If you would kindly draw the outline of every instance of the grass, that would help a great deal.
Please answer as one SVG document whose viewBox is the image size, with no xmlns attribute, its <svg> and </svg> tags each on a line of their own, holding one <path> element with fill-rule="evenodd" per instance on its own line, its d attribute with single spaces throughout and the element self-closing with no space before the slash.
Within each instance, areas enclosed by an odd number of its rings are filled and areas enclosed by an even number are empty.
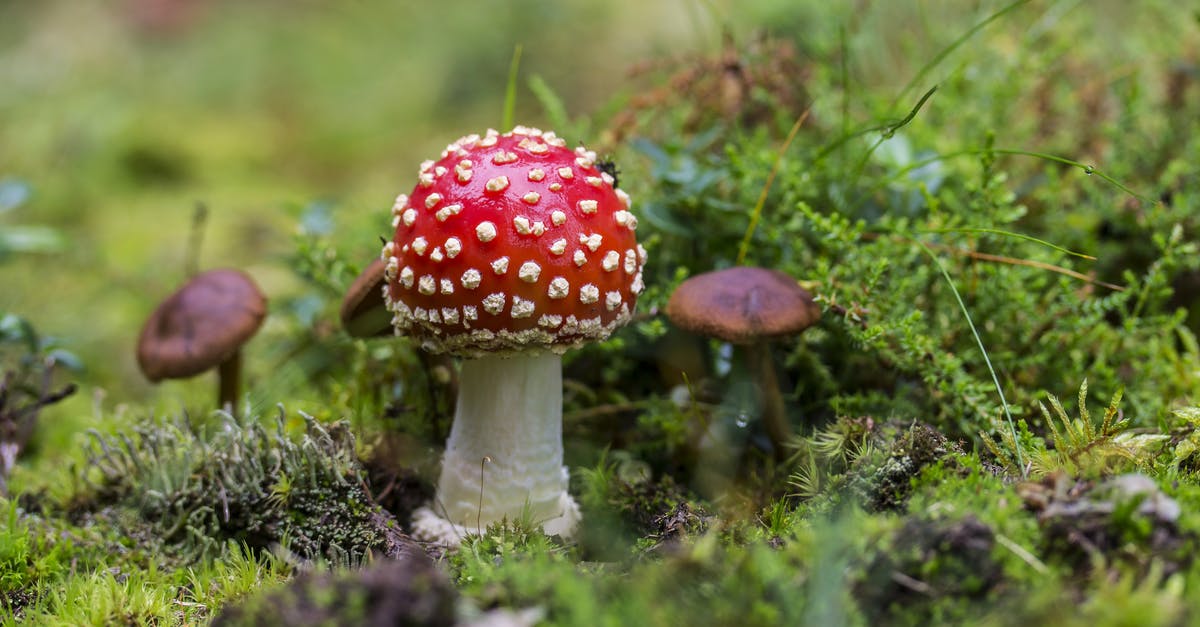
<svg viewBox="0 0 1200 627">
<path fill-rule="evenodd" d="M 604 344 L 571 352 L 564 363 L 567 462 L 586 523 L 573 543 L 544 537 L 523 520 L 494 525 L 453 553 L 433 552 L 460 617 L 525 611 L 549 624 L 1186 624 L 1196 621 L 1200 527 L 1200 342 L 1200 225 L 1192 164 L 1198 153 L 1200 22 L 1167 0 L 1126 7 L 1049 1 L 880 3 L 858 10 L 826 2 L 562 5 L 525 0 L 496 13 L 450 1 L 437 13 L 382 2 L 288 8 L 213 2 L 176 23 L 65 1 L 0 7 L 0 312 L 0 368 L 15 375 L 0 421 L 44 389 L 78 383 L 76 394 L 42 409 L 30 438 L 0 429 L 0 441 L 23 446 L 0 511 L 0 618 L 7 624 L 203 624 L 250 595 L 266 604 L 300 573 L 328 571 L 353 582 L 428 497 L 453 408 L 452 368 L 403 340 L 353 341 L 335 323 L 342 289 L 377 252 L 392 197 L 412 185 L 417 164 L 456 137 L 507 121 L 548 126 L 615 159 L 651 256 L 637 320 Z M 131 349 L 143 317 L 196 263 L 245 267 L 271 297 L 268 323 L 245 352 L 248 381 L 244 423 L 213 414 L 211 377 L 150 387 L 137 372 Z M 822 305 L 820 325 L 772 345 L 795 438 L 778 458 L 760 423 L 754 384 L 729 346 L 679 332 L 660 313 L 675 286 L 690 275 L 738 264 L 772 267 L 794 276 Z M 338 607 L 339 589 L 311 579 L 322 606 Z M 210 210 L 201 235 L 191 225 L 197 202 Z"/>
</svg>

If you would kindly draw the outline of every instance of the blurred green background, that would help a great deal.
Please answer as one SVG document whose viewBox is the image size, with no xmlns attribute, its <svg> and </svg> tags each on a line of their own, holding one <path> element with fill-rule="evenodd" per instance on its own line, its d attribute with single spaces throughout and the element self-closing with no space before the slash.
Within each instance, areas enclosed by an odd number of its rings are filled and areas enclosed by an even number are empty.
<svg viewBox="0 0 1200 627">
<path fill-rule="evenodd" d="M 0 264 L 0 309 L 21 315 L 83 356 L 89 380 L 116 402 L 144 400 L 154 393 L 137 372 L 132 348 L 143 318 L 184 278 L 193 207 L 201 202 L 210 210 L 199 255 L 199 267 L 244 267 L 276 304 L 301 290 L 288 266 L 295 234 L 306 214 L 350 257 L 371 260 L 388 225 L 393 196 L 411 187 L 418 163 L 460 135 L 499 126 L 513 47 L 522 45 L 521 77 L 541 76 L 574 114 L 614 101 L 624 76 L 634 61 L 714 44 L 714 10 L 734 19 L 742 11 L 687 2 L 382 2 L 229 2 L 200 0 L 124 0 L 111 2 L 0 2 L 0 175 L 10 206 L 0 216 L 0 230 L 40 237 L 28 245 L 41 252 L 10 254 Z M 197 388 L 206 396 L 212 383 L 203 380 L 163 386 L 175 408 Z M 530 125 L 544 122 L 537 102 L 523 89 L 518 98 L 517 120 Z M 247 362 L 251 373 L 279 367 L 251 355 Z"/>
</svg>

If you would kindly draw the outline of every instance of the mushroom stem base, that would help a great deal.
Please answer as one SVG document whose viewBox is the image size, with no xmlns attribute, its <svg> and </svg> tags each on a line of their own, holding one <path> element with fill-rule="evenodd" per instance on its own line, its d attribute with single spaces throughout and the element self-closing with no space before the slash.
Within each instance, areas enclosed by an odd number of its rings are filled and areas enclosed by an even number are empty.
<svg viewBox="0 0 1200 627">
<path fill-rule="evenodd" d="M 417 509 L 414 513 L 411 526 L 410 535 L 419 540 L 452 547 L 458 546 L 467 535 L 479 535 L 486 531 L 487 523 L 482 522 L 478 525 L 460 525 L 452 522 L 435 512 L 436 502 Z M 551 536 L 557 535 L 565 539 L 572 537 L 581 519 L 580 509 L 576 501 L 565 491 L 561 494 L 558 504 L 562 514 L 550 519 L 538 521 L 545 534 Z"/>
</svg>

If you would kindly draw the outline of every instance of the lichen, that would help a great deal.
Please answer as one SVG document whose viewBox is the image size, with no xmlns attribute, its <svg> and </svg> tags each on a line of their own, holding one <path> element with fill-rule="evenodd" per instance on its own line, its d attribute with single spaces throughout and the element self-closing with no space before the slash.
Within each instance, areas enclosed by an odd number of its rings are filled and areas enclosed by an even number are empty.
<svg viewBox="0 0 1200 627">
<path fill-rule="evenodd" d="M 851 489 L 858 494 L 867 508 L 872 511 L 896 511 L 904 505 L 913 488 L 913 482 L 924 468 L 943 460 L 952 460 L 954 455 L 962 454 L 962 449 L 958 444 L 951 442 L 940 432 L 926 424 L 914 423 L 887 446 L 886 453 L 880 460 L 864 458 L 862 464 L 852 471 Z"/>
<path fill-rule="evenodd" d="M 354 439 L 344 422 L 325 427 L 305 414 L 305 433 L 297 440 L 287 435 L 282 408 L 270 429 L 253 418 L 238 419 L 222 412 L 212 429 L 194 428 L 182 420 L 148 422 L 136 428 L 132 438 L 123 434 L 107 437 L 93 431 L 87 452 L 88 462 L 84 480 L 90 486 L 88 494 L 76 499 L 77 509 L 96 509 L 110 503 L 132 508 L 166 545 L 196 556 L 216 554 L 231 540 L 260 550 L 282 545 L 302 559 L 322 557 L 337 562 L 357 561 L 371 552 L 385 554 L 394 551 L 400 532 L 395 520 L 371 501 L 364 488 L 364 475 L 355 456 Z"/>
</svg>

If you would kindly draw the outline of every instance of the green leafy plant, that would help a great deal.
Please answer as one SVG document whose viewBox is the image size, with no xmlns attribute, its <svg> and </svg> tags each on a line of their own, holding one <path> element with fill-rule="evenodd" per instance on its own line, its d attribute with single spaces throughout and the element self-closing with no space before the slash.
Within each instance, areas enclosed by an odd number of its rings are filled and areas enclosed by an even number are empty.
<svg viewBox="0 0 1200 627">
<path fill-rule="evenodd" d="M 1134 450 L 1123 445 L 1117 440 L 1129 426 L 1129 422 L 1122 417 L 1120 406 L 1123 390 L 1115 391 L 1099 425 L 1094 423 L 1087 409 L 1087 380 L 1080 385 L 1078 400 L 1078 418 L 1070 418 L 1057 397 L 1050 395 L 1049 402 L 1054 412 L 1053 418 L 1044 403 L 1039 406 L 1052 435 L 1053 452 L 1048 463 L 1043 462 L 1039 470 L 1044 473 L 1061 469 L 1072 475 L 1091 475 L 1104 470 L 1114 461 L 1136 462 L 1138 458 Z"/>
<path fill-rule="evenodd" d="M 35 434 L 38 416 L 44 407 L 60 402 L 75 393 L 76 385 L 71 382 L 55 388 L 60 370 L 80 370 L 78 358 L 70 352 L 57 347 L 53 339 L 40 336 L 28 321 L 12 314 L 0 314 L 0 497 L 7 494 L 7 480 L 19 456 L 26 448 Z"/>
<path fill-rule="evenodd" d="M 1048 446 L 1032 446 L 1029 472 L 1038 477 L 1061 471 L 1071 476 L 1096 477 L 1135 468 L 1144 470 L 1152 464 L 1160 446 L 1169 436 L 1152 431 L 1136 433 L 1131 431 L 1131 421 L 1125 417 L 1120 407 L 1124 390 L 1115 392 L 1099 422 L 1093 420 L 1086 406 L 1088 383 L 1085 379 L 1078 392 L 1078 417 L 1071 418 L 1056 395 L 1048 395 L 1049 409 L 1044 403 L 1039 405 L 1049 436 Z M 1016 447 L 1012 436 L 1002 431 L 999 441 L 982 433 L 981 438 L 990 452 L 1008 468 L 1016 472 L 1020 470 L 1015 453 Z"/>
</svg>

